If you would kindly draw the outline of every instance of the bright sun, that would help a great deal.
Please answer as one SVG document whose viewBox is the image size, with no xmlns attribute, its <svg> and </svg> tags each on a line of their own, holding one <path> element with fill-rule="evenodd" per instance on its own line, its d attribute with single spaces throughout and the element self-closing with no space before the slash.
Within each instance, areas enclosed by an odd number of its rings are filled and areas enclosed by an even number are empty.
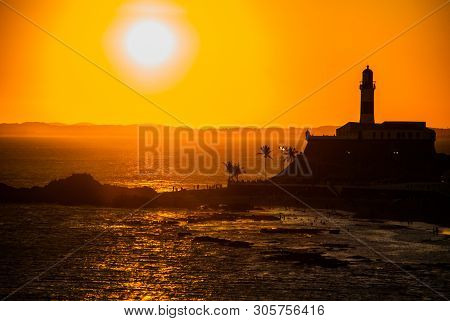
<svg viewBox="0 0 450 321">
<path fill-rule="evenodd" d="M 140 0 L 135 0 L 140 2 L 127 4 L 120 7 L 116 18 L 105 32 L 105 48 L 115 73 L 122 79 L 135 88 L 143 92 L 155 92 L 166 90 L 185 76 L 191 67 L 197 52 L 198 44 L 198 38 L 184 11 L 177 6 L 166 4 L 145 4 Z"/>
<path fill-rule="evenodd" d="M 139 66 L 151 68 L 160 66 L 166 63 L 174 55 L 177 42 L 174 34 L 168 25 L 156 20 L 141 20 L 132 24 L 126 32 L 124 42 L 126 52 L 133 62 Z"/>
</svg>

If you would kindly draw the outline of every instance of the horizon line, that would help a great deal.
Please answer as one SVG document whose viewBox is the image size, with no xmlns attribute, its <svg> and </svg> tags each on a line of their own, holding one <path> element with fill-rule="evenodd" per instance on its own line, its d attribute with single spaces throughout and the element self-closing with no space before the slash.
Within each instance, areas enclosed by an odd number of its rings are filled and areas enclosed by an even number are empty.
<svg viewBox="0 0 450 321">
<path fill-rule="evenodd" d="M 184 128 L 187 126 L 149 123 L 140 123 L 120 124 L 116 123 L 104 124 L 85 122 L 70 123 L 56 122 L 30 121 L 25 121 L 23 122 L 1 122 L 0 126 L 8 126 L 15 125 L 20 126 L 37 124 L 38 125 L 47 125 L 57 127 L 83 126 L 88 127 L 124 127 L 147 126 L 167 127 L 178 128 Z M 194 127 L 190 126 L 189 128 L 198 130 L 215 128 L 216 129 L 252 128 L 262 129 L 266 128 L 261 125 L 206 125 L 202 127 Z M 295 125 L 277 126 L 267 127 L 270 128 L 298 128 L 296 129 L 314 128 L 335 127 L 337 128 L 343 126 L 343 124 L 339 125 L 333 125 L 330 124 L 326 125 Z M 441 130 L 445 130 L 450 129 L 450 126 L 444 127 L 440 127 L 426 126 L 429 128 Z M 417 121 L 404 121 L 407 122 L 419 122 Z M 392 122 L 403 122 L 395 120 Z M 385 122 L 391 122 L 390 120 Z"/>
</svg>

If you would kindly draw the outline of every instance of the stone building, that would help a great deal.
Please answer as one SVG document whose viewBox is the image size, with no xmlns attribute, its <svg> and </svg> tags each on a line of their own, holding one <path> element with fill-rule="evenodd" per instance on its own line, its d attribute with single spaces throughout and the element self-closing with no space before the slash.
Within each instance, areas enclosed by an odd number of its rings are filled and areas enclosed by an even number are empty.
<svg viewBox="0 0 450 321">
<path fill-rule="evenodd" d="M 442 172 L 441 164 L 435 150 L 435 132 L 427 127 L 425 122 L 388 121 L 381 123 L 375 123 L 374 106 L 374 92 L 376 87 L 373 78 L 373 73 L 368 66 L 363 72 L 362 80 L 360 85 L 361 95 L 361 105 L 360 122 L 350 122 L 337 129 L 335 136 L 315 136 L 307 130 L 306 135 L 307 145 L 303 153 L 299 156 L 298 160 L 277 176 L 278 179 L 310 180 L 324 182 L 385 182 L 438 180 Z"/>
</svg>

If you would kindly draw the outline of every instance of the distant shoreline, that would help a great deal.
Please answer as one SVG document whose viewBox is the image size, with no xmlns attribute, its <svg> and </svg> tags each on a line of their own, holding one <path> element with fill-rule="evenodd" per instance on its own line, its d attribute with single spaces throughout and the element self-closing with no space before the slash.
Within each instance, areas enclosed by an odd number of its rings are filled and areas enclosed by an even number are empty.
<svg viewBox="0 0 450 321">
<path fill-rule="evenodd" d="M 62 137 L 60 138 L 77 137 L 81 138 L 88 137 L 126 137 L 133 138 L 137 136 L 137 130 L 138 126 L 154 126 L 160 128 L 169 127 L 174 128 L 176 127 L 153 124 L 109 125 L 102 124 L 100 125 L 83 123 L 77 124 L 64 124 L 54 123 L 32 122 L 26 122 L 24 123 L 0 123 L 0 137 Z M 331 125 L 320 126 L 312 127 L 311 130 L 315 135 L 333 135 L 339 126 Z M 450 128 L 431 128 L 437 132 L 437 139 L 450 139 Z M 225 131 L 240 128 L 251 128 L 247 126 L 219 126 L 214 128 L 221 131 Z M 301 131 L 310 127 L 300 127 L 294 128 Z M 195 130 L 203 130 L 208 128 L 192 128 Z M 259 127 L 250 127 L 257 129 Z M 281 128 L 288 128 L 287 126 Z"/>
</svg>

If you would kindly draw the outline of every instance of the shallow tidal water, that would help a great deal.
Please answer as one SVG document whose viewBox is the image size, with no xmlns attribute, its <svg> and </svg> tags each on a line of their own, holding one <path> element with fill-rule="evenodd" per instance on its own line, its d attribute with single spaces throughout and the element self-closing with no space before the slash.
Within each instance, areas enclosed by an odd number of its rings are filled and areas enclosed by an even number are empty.
<svg viewBox="0 0 450 321">
<path fill-rule="evenodd" d="M 427 224 L 355 219 L 350 213 L 321 211 L 322 215 L 306 210 L 289 208 L 261 209 L 245 212 L 223 212 L 212 210 L 161 210 L 147 209 L 136 212 L 130 210 L 87 207 L 73 207 L 42 205 L 0 205 L 0 296 L 9 300 L 341 300 L 440 300 L 450 296 L 450 237 L 442 227 L 443 234 L 432 234 L 432 226 Z"/>
</svg>

